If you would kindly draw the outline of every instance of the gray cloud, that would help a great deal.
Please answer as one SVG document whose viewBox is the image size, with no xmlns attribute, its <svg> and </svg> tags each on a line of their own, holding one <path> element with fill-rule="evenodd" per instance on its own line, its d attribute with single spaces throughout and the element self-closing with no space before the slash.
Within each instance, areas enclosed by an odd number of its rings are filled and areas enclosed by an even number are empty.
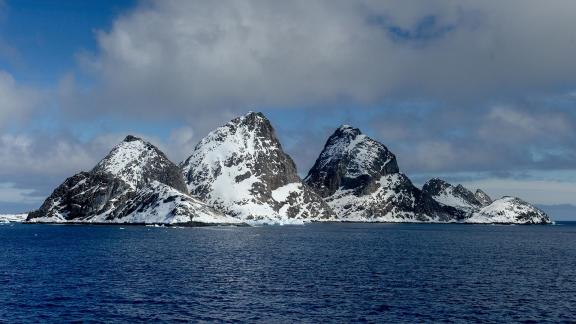
<svg viewBox="0 0 576 324">
<path fill-rule="evenodd" d="M 322 105 L 343 101 L 374 103 L 393 96 L 432 97 L 441 100 L 472 100 L 555 90 L 576 84 L 576 67 L 572 59 L 576 56 L 575 21 L 572 14 L 576 9 L 576 3 L 570 0 L 538 1 L 411 1 L 407 2 L 302 0 L 285 2 L 254 1 L 147 1 L 133 11 L 119 18 L 109 31 L 98 32 L 99 52 L 81 55 L 81 61 L 90 75 L 100 81 L 95 88 L 80 95 L 74 89 L 63 97 L 68 107 L 115 111 L 156 116 L 169 112 L 178 113 L 192 121 L 229 110 L 244 109 L 251 106 Z"/>
<path fill-rule="evenodd" d="M 75 135 L 68 133 L 53 134 L 44 132 L 30 132 L 15 134 L 0 134 L 0 205 L 7 203 L 31 204 L 37 207 L 40 202 L 39 197 L 45 197 L 66 178 L 81 171 L 88 171 L 128 134 L 122 133 L 112 133 L 96 136 L 88 141 L 80 141 Z M 184 159 L 191 151 L 196 142 L 193 138 L 193 133 L 189 127 L 181 127 L 173 130 L 169 138 L 164 140 L 151 136 L 135 133 L 134 135 L 139 136 L 153 143 L 162 150 L 176 163 Z"/>
<path fill-rule="evenodd" d="M 546 108 L 530 107 L 518 100 L 527 97 L 554 95 L 576 85 L 576 65 L 571 63 L 576 55 L 575 22 L 572 16 L 576 3 L 568 0 L 541 1 L 406 1 L 402 2 L 360 1 L 221 1 L 217 2 L 168 0 L 144 2 L 134 10 L 118 18 L 110 29 L 98 33 L 99 52 L 79 56 L 85 72 L 97 81 L 94 87 L 82 90 L 70 77 L 63 82 L 61 97 L 69 112 L 79 114 L 106 113 L 124 118 L 177 118 L 186 120 L 197 137 L 248 109 L 309 106 L 323 107 L 328 111 L 344 102 L 353 105 L 377 105 L 391 101 L 396 108 L 383 111 L 372 124 L 375 133 L 395 148 L 408 171 L 424 171 L 505 169 L 511 165 L 541 168 L 556 163 L 561 167 L 573 167 L 573 151 L 566 142 L 573 139 L 573 116 L 559 110 L 548 112 Z M 416 99 L 440 104 L 432 113 L 424 114 L 403 107 L 402 101 Z M 315 149 L 323 144 L 323 138 L 306 150 L 299 149 L 295 156 L 304 174 Z M 307 130 L 319 138 L 327 135 L 327 130 Z M 285 137 L 297 143 L 299 130 L 292 135 L 285 131 Z M 197 139 L 190 137 L 188 146 Z"/>
<path fill-rule="evenodd" d="M 405 169 L 411 172 L 484 171 L 495 171 L 541 169 L 559 169 L 576 168 L 576 148 L 573 144 L 576 140 L 576 115 L 561 108 L 536 106 L 519 104 L 496 105 L 486 109 L 469 109 L 463 114 L 456 109 L 441 108 L 424 115 L 413 114 L 406 111 L 382 115 L 373 125 L 379 137 L 396 149 Z M 404 125 L 403 133 L 397 130 L 398 125 Z"/>
<path fill-rule="evenodd" d="M 30 88 L 24 87 L 18 84 L 11 74 L 0 70 L 0 126 L 15 125 L 26 119 L 36 109 L 41 97 L 40 91 Z"/>
<path fill-rule="evenodd" d="M 388 146 L 397 156 L 401 169 L 409 174 L 420 174 L 425 173 L 429 175 L 464 172 L 482 172 L 485 177 L 506 177 L 509 171 L 556 170 L 576 170 L 576 114 L 571 110 L 576 100 L 566 107 L 550 104 L 535 99 L 531 102 L 524 101 L 463 109 L 447 106 L 418 103 L 359 109 L 355 108 L 352 113 L 335 118 L 322 110 L 307 111 L 305 120 L 278 129 L 286 149 L 297 162 L 301 174 L 305 174 L 318 155 L 327 138 L 340 123 L 348 123 L 361 128 L 364 132 Z M 338 120 L 327 127 L 322 120 Z"/>
</svg>

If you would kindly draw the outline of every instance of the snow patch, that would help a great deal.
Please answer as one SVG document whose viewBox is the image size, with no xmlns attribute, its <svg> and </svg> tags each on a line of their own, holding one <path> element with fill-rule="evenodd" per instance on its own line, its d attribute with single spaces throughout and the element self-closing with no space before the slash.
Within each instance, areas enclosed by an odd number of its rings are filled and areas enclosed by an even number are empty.
<svg viewBox="0 0 576 324">
<path fill-rule="evenodd" d="M 0 214 L 0 223 L 4 223 L 21 222 L 25 221 L 28 215 L 29 214 Z"/>
</svg>

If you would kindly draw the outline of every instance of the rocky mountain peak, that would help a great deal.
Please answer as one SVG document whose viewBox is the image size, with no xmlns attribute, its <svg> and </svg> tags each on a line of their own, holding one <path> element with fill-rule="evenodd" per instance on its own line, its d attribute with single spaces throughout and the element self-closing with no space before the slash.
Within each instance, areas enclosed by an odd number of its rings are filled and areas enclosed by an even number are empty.
<svg viewBox="0 0 576 324">
<path fill-rule="evenodd" d="M 335 136 L 340 138 L 346 136 L 355 137 L 362 134 L 362 133 L 359 128 L 356 128 L 352 126 L 348 125 L 340 125 L 342 126 L 338 127 L 332 136 Z"/>
<path fill-rule="evenodd" d="M 81 172 L 67 179 L 53 191 L 38 210 L 29 214 L 27 221 L 34 222 L 128 223 L 167 223 L 238 224 L 238 220 L 225 216 L 187 194 L 187 187 L 179 167 L 173 163 L 158 149 L 152 144 L 134 136 L 127 136 L 124 141 L 115 146 L 108 155 L 89 172 Z"/>
<path fill-rule="evenodd" d="M 99 174 L 107 174 L 115 176 L 122 180 L 133 189 L 138 188 L 154 180 L 161 182 L 185 193 L 187 192 L 186 185 L 178 167 L 168 159 L 164 153 L 150 143 L 134 136 L 128 135 L 125 139 L 113 148 L 107 156 L 103 159 L 92 169 L 92 173 Z"/>
<path fill-rule="evenodd" d="M 425 183 L 423 187 L 423 191 L 433 196 L 437 195 L 445 191 L 446 189 L 451 187 L 451 185 L 447 182 L 439 178 L 434 178 L 429 180 Z"/>
<path fill-rule="evenodd" d="M 477 189 L 474 194 L 476 198 L 482 205 L 482 206 L 486 206 L 492 203 L 493 201 L 489 195 L 483 191 L 479 189 Z"/>
<path fill-rule="evenodd" d="M 251 222 L 283 222 L 299 219 L 316 219 L 329 217 L 332 213 L 329 207 L 311 190 L 301 182 L 292 159 L 284 152 L 272 126 L 267 118 L 261 113 L 251 112 L 233 120 L 209 133 L 196 147 L 188 159 L 182 163 L 181 167 L 191 193 L 224 212 Z"/>
<path fill-rule="evenodd" d="M 237 117 L 233 119 L 230 123 L 235 124 L 256 125 L 271 125 L 269 121 L 265 115 L 263 113 L 259 112 L 249 111 L 249 112 L 242 116 Z"/>
<path fill-rule="evenodd" d="M 382 144 L 361 133 L 360 129 L 345 125 L 336 129 L 334 133 L 328 138 L 323 150 L 305 179 L 306 183 L 312 187 L 324 197 L 334 194 L 338 188 L 355 189 L 358 193 L 367 192 L 375 188 L 371 185 L 382 176 L 400 172 L 394 154 Z"/>
<path fill-rule="evenodd" d="M 341 219 L 352 221 L 448 221 L 462 218 L 462 214 L 453 208 L 441 205 L 413 185 L 409 178 L 400 172 L 397 164 L 395 155 L 388 150 L 386 146 L 361 133 L 360 129 L 344 125 L 336 129 L 327 141 L 325 147 L 304 181 L 324 198 Z"/>
<path fill-rule="evenodd" d="M 279 143 L 276 138 L 275 132 L 270 122 L 262 113 L 258 112 L 250 112 L 245 115 L 238 117 L 230 121 L 227 125 L 230 129 L 230 130 L 234 131 L 238 128 L 242 128 L 254 133 L 257 137 L 263 137 L 272 139 Z"/>
<path fill-rule="evenodd" d="M 144 141 L 140 138 L 132 135 L 128 135 L 124 138 L 123 142 L 127 142 L 140 141 Z"/>
<path fill-rule="evenodd" d="M 429 195 L 435 200 L 443 205 L 452 207 L 465 213 L 467 215 L 462 221 L 470 223 L 511 223 L 534 224 L 541 224 L 550 223 L 549 217 L 537 208 L 518 198 L 506 196 L 494 201 L 484 192 L 478 188 L 474 193 L 461 185 L 453 185 L 440 179 L 435 178 L 428 181 L 423 188 L 423 192 Z"/>
</svg>

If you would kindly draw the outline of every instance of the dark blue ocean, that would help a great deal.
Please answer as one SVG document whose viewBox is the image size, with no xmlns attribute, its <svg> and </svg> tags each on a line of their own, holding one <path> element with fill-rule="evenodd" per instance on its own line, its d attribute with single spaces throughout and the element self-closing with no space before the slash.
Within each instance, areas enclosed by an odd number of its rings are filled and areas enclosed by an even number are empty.
<svg viewBox="0 0 576 324">
<path fill-rule="evenodd" d="M 13 224 L 0 226 L 0 322 L 56 322 L 79 321 L 113 322 L 190 321 L 270 322 L 429 322 L 446 321 L 459 322 L 576 321 L 576 225 L 569 222 L 554 226 L 424 225 L 366 224 L 313 224 L 304 226 L 262 227 L 155 228 L 139 226 L 71 226 Z"/>
</svg>

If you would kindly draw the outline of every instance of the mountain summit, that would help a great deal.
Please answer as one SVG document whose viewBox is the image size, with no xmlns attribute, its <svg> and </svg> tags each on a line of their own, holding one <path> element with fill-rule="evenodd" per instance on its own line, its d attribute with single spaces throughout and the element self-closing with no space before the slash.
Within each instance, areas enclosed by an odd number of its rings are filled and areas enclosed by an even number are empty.
<svg viewBox="0 0 576 324">
<path fill-rule="evenodd" d="M 182 171 L 186 179 L 190 193 L 198 197 L 222 212 L 252 223 L 284 223 L 332 219 L 333 213 L 329 206 L 312 190 L 303 184 L 297 173 L 295 163 L 283 150 L 268 119 L 261 113 L 251 112 L 244 116 L 236 118 L 208 134 L 196 147 L 188 159 L 181 164 Z"/>
<path fill-rule="evenodd" d="M 99 174 L 107 174 L 119 178 L 132 188 L 136 189 L 149 182 L 156 181 L 163 183 L 184 193 L 187 193 L 187 187 L 180 173 L 179 168 L 166 157 L 166 155 L 152 144 L 132 135 L 128 135 L 124 140 L 112 149 L 110 153 L 93 168 L 92 173 Z"/>
<path fill-rule="evenodd" d="M 414 186 L 408 178 L 400 172 L 395 156 L 387 147 L 363 134 L 359 129 L 346 125 L 338 128 L 328 139 L 323 150 L 305 179 L 305 183 L 316 190 L 334 210 L 340 219 L 352 221 L 386 221 L 399 222 L 422 221 L 438 221 L 445 222 L 458 220 L 463 216 L 461 212 L 451 207 L 440 204 Z"/>
<path fill-rule="evenodd" d="M 358 194 L 370 192 L 375 180 L 387 175 L 398 173 L 399 169 L 394 155 L 383 145 L 362 134 L 359 129 L 344 124 L 338 128 L 328 140 L 322 152 L 306 178 L 305 182 L 317 191 L 321 196 L 326 197 L 332 195 L 339 189 L 345 190 L 352 189 Z"/>
</svg>

